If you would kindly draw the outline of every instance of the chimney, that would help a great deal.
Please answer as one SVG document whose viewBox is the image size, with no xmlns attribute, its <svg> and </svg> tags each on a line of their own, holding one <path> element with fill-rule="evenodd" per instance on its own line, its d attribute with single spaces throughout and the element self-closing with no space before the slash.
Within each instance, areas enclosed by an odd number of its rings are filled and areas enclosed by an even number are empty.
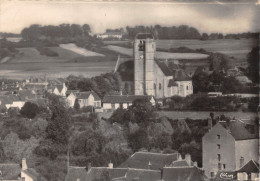
<svg viewBox="0 0 260 181">
<path fill-rule="evenodd" d="M 191 155 L 190 154 L 186 154 L 185 156 L 185 160 L 186 160 L 189 166 L 191 166 Z"/>
<path fill-rule="evenodd" d="M 26 160 L 24 157 L 22 160 L 22 171 L 27 170 L 28 169 L 27 165 Z"/>
<path fill-rule="evenodd" d="M 91 163 L 88 163 L 87 171 L 89 172 L 91 168 Z"/>
<path fill-rule="evenodd" d="M 196 167 L 198 167 L 198 165 L 196 161 L 194 163 L 195 168 Z"/>
<path fill-rule="evenodd" d="M 240 160 L 240 168 L 244 166 L 244 157 L 241 157 Z"/>
<path fill-rule="evenodd" d="M 212 128 L 212 119 L 209 118 L 208 121 L 208 129 L 211 130 Z"/>
<path fill-rule="evenodd" d="M 63 87 L 66 87 L 65 83 L 63 81 Z"/>
<path fill-rule="evenodd" d="M 182 157 L 180 153 L 178 153 L 178 161 L 181 161 L 182 159 Z"/>
<path fill-rule="evenodd" d="M 149 160 L 148 167 L 149 171 L 151 169 L 151 165 L 152 165 L 150 161 Z"/>
<path fill-rule="evenodd" d="M 111 163 L 111 160 L 109 164 L 108 163 L 108 168 L 113 168 L 113 163 Z"/>
</svg>

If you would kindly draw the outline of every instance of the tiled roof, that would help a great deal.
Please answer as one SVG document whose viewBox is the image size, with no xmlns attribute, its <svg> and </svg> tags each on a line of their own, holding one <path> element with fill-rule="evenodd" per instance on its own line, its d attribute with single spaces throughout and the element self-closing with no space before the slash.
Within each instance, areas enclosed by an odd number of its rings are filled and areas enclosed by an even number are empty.
<svg viewBox="0 0 260 181">
<path fill-rule="evenodd" d="M 147 99 L 147 97 L 150 101 L 151 97 L 152 96 L 140 95 L 106 95 L 105 97 L 104 95 L 103 102 L 104 103 L 132 103 L 134 100 L 139 99 Z"/>
<path fill-rule="evenodd" d="M 70 166 L 69 171 L 65 179 L 65 181 L 77 181 L 77 179 L 80 179 L 80 181 L 87 181 L 106 180 L 111 180 L 115 178 L 117 178 L 124 177 L 127 171 L 127 169 L 123 168 L 117 168 L 99 167 L 92 167 L 88 173 L 87 170 L 85 167 L 71 167 Z"/>
<path fill-rule="evenodd" d="M 127 171 L 126 176 L 126 181 L 131 181 L 135 180 L 142 181 L 156 181 L 161 180 L 161 171 L 157 170 L 138 169 L 133 169 L 129 168 Z"/>
<path fill-rule="evenodd" d="M 37 180 L 39 177 L 40 176 L 38 172 L 32 168 L 29 168 L 23 171 L 23 172 L 28 175 L 34 180 Z"/>
<path fill-rule="evenodd" d="M 257 161 L 251 160 L 249 162 L 237 171 L 238 172 L 254 173 L 259 173 L 260 169 L 259 171 L 259 163 L 255 162 Z"/>
<path fill-rule="evenodd" d="M 77 98 L 80 99 L 88 99 L 91 94 L 91 92 L 78 92 L 80 93 L 75 93 Z"/>
<path fill-rule="evenodd" d="M 81 91 L 77 90 L 67 90 L 66 93 L 67 97 L 68 96 L 72 93 L 79 93 Z"/>
<path fill-rule="evenodd" d="M 249 132 L 250 131 L 246 128 L 246 124 L 237 120 L 233 121 L 231 121 L 229 125 L 229 127 L 226 122 L 222 122 L 220 123 L 224 128 L 229 129 L 231 134 L 234 138 L 236 140 L 241 140 L 254 139 L 258 139 L 257 134 L 253 134 Z"/>
<path fill-rule="evenodd" d="M 172 79 L 170 79 L 168 85 L 168 87 L 177 86 L 179 85 Z"/>
<path fill-rule="evenodd" d="M 56 85 L 57 88 L 59 92 L 61 92 L 63 88 L 63 85 Z"/>
<path fill-rule="evenodd" d="M 142 169 L 146 169 L 148 168 L 148 164 L 150 161 L 151 165 L 150 168 L 153 170 L 157 170 L 162 169 L 165 165 L 169 165 L 178 158 L 178 153 L 168 154 L 155 153 L 145 152 L 136 152 L 127 160 L 118 167 L 125 168 L 133 168 Z"/>
<path fill-rule="evenodd" d="M 114 178 L 124 177 L 127 171 L 127 169 L 123 168 L 116 168 L 100 167 L 92 167 L 89 172 L 86 179 L 88 181 L 105 180 L 110 180 Z"/>
<path fill-rule="evenodd" d="M 5 95 L 4 96 L 0 96 L 1 105 L 12 104 L 12 100 L 8 97 L 10 96 Z"/>
<path fill-rule="evenodd" d="M 101 100 L 99 96 L 93 91 L 88 91 L 84 92 L 80 92 L 76 93 L 75 91 L 74 95 L 79 99 L 88 99 L 91 94 L 93 95 L 95 101 L 100 101 Z"/>
<path fill-rule="evenodd" d="M 135 38 L 138 39 L 145 39 L 150 38 L 148 39 L 153 39 L 153 38 L 152 34 L 148 33 L 138 33 Z"/>
<path fill-rule="evenodd" d="M 175 81 L 190 81 L 191 79 L 191 77 L 190 77 L 186 74 L 184 70 L 180 69 L 176 70 L 173 71 L 173 76 Z"/>
<path fill-rule="evenodd" d="M 21 172 L 21 168 L 19 164 L 0 164 L 0 169 L 2 173 L 2 176 L 4 180 L 13 180 L 18 179 L 18 176 L 19 178 Z"/>
<path fill-rule="evenodd" d="M 91 92 L 94 97 L 95 101 L 100 101 L 101 100 L 99 96 L 93 91 L 91 91 Z"/>
<path fill-rule="evenodd" d="M 205 180 L 205 176 L 204 175 L 203 170 L 200 169 L 196 167 L 166 167 L 164 168 L 163 169 L 163 180 L 166 181 L 201 181 Z"/>
<path fill-rule="evenodd" d="M 18 93 L 19 96 L 21 100 L 35 99 L 33 98 L 35 98 L 35 94 L 33 94 L 31 90 L 20 90 Z"/>
<path fill-rule="evenodd" d="M 80 181 L 86 181 L 87 173 L 86 167 L 69 167 L 69 169 L 65 179 L 65 181 L 77 181 L 77 179 L 80 179 Z"/>
<path fill-rule="evenodd" d="M 189 81 L 191 80 L 191 76 L 190 78 L 183 69 L 179 69 L 179 68 L 174 69 L 173 66 L 171 69 L 164 61 L 156 60 L 155 61 L 156 63 L 162 71 L 166 76 L 173 76 L 173 80 L 176 81 Z"/>
<path fill-rule="evenodd" d="M 173 75 L 173 71 L 165 64 L 166 63 L 159 60 L 155 60 L 156 63 L 162 71 L 166 76 L 172 76 Z"/>
<path fill-rule="evenodd" d="M 188 167 L 189 165 L 186 160 L 176 160 L 178 161 L 174 161 L 170 166 L 171 167 Z"/>
</svg>

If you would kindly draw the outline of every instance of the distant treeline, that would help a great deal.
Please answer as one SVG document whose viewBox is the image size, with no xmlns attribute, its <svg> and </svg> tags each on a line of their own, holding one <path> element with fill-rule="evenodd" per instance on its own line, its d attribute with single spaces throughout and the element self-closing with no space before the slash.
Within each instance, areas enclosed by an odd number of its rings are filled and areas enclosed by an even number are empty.
<svg viewBox="0 0 260 181">
<path fill-rule="evenodd" d="M 125 29 L 125 33 L 124 38 L 133 39 L 136 35 L 138 33 L 152 33 L 155 38 L 158 39 L 198 39 L 202 40 L 215 39 L 230 39 L 251 38 L 258 38 L 258 33 L 252 33 L 248 32 L 246 33 L 232 34 L 228 34 L 224 35 L 221 33 L 213 33 L 209 34 L 205 33 L 200 33 L 196 28 L 187 26 L 187 25 L 174 26 L 170 27 L 166 27 L 158 25 L 154 25 L 156 26 L 139 26 L 131 27 L 127 26 Z M 115 29 L 115 33 L 119 31 L 119 29 Z M 109 33 L 113 30 L 109 29 Z"/>
<path fill-rule="evenodd" d="M 50 38 L 58 38 L 58 37 L 62 38 L 71 37 L 88 36 L 91 31 L 91 29 L 89 25 L 87 24 L 81 25 L 83 26 L 76 24 L 63 24 L 56 26 L 51 25 L 43 26 L 42 26 L 35 24 L 23 29 L 21 33 L 22 37 L 26 40 L 32 40 Z"/>
<path fill-rule="evenodd" d="M 6 38 L 7 37 L 19 38 L 22 36 L 20 34 L 10 33 L 0 32 L 0 37 Z"/>
</svg>

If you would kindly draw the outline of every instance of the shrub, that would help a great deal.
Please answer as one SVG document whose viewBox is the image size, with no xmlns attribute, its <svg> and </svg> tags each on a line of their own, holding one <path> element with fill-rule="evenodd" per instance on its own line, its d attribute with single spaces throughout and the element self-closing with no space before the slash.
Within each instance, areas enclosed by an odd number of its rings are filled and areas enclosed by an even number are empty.
<svg viewBox="0 0 260 181">
<path fill-rule="evenodd" d="M 22 108 L 20 112 L 20 114 L 27 118 L 33 119 L 31 118 L 33 118 L 39 113 L 39 109 L 37 105 L 37 104 L 32 103 L 30 102 L 26 102 Z"/>
</svg>

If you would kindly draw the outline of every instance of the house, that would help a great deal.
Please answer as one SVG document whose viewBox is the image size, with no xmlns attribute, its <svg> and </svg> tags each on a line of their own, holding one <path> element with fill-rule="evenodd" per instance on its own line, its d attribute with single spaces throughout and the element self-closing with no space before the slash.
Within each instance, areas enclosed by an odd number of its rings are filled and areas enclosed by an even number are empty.
<svg viewBox="0 0 260 181">
<path fill-rule="evenodd" d="M 232 120 L 227 122 L 223 121 L 217 123 L 203 136 L 202 141 L 202 145 L 203 167 L 205 170 L 205 175 L 210 178 L 214 178 L 218 171 L 232 171 L 237 170 L 244 166 L 244 164 L 252 160 L 258 160 L 258 132 L 255 126 L 247 124 L 239 120 Z"/>
<path fill-rule="evenodd" d="M 108 110 L 114 110 L 118 108 L 121 108 L 126 109 L 133 104 L 134 100 L 139 99 L 149 99 L 153 106 L 155 105 L 155 100 L 153 96 L 139 95 L 105 95 L 103 99 L 103 109 Z"/>
<path fill-rule="evenodd" d="M 91 167 L 91 163 L 86 167 L 70 167 L 67 175 L 64 181 L 93 181 L 100 180 L 123 181 L 178 181 L 182 180 L 189 181 L 204 181 L 205 177 L 202 169 L 198 168 L 195 163 L 191 161 L 190 157 L 191 156 L 187 154 L 183 160 L 179 153 L 167 154 L 158 153 L 142 152 L 137 152 L 117 168 L 114 168 L 112 163 L 108 163 L 108 167 Z"/>
<path fill-rule="evenodd" d="M 162 168 L 166 165 L 170 165 L 173 162 L 177 160 L 179 156 L 179 153 L 165 154 L 160 153 L 142 152 L 136 152 L 129 158 L 118 167 L 121 168 L 126 168 L 145 169 L 157 170 L 164 169 Z"/>
<path fill-rule="evenodd" d="M 21 172 L 21 168 L 19 164 L 9 163 L 0 163 L 0 180 L 7 181 L 18 181 L 19 177 L 20 179 Z"/>
<path fill-rule="evenodd" d="M 80 108 L 90 106 L 97 108 L 100 108 L 101 106 L 101 100 L 99 96 L 93 91 L 86 91 L 88 92 L 83 92 L 73 93 L 73 92 L 68 96 L 66 100 L 67 100 L 69 106 L 72 107 L 74 106 L 76 99 L 77 99 L 80 106 Z"/>
<path fill-rule="evenodd" d="M 54 94 L 60 96 L 66 96 L 67 88 L 65 84 L 65 83 L 58 85 L 50 86 L 47 88 L 47 92 L 52 93 L 50 94 Z"/>
<path fill-rule="evenodd" d="M 99 34 L 98 33 L 97 38 L 104 39 L 122 39 L 123 35 L 123 33 L 121 32 L 105 32 L 107 33 Z"/>
<path fill-rule="evenodd" d="M 250 160 L 250 161 L 246 163 L 243 167 L 238 170 L 237 171 L 237 180 L 259 180 L 259 175 L 260 171 L 259 164 L 258 162 L 254 160 Z"/>
<path fill-rule="evenodd" d="M 35 181 L 40 180 L 40 176 L 39 173 L 32 168 L 28 168 L 27 165 L 25 157 L 24 159 L 23 157 L 22 164 L 21 177 L 22 181 Z"/>
<path fill-rule="evenodd" d="M 200 168 L 197 166 L 197 162 L 193 162 L 191 159 L 191 155 L 190 154 L 186 154 L 184 159 L 181 158 L 183 157 L 179 154 L 177 160 L 172 162 L 171 164 L 166 166 L 163 168 L 163 172 L 162 179 L 165 181 L 177 181 L 181 180 L 190 181 L 202 181 L 206 179 L 205 175 L 204 174 L 204 170 Z"/>
<path fill-rule="evenodd" d="M 171 66 L 168 64 L 168 60 L 160 60 L 156 59 L 156 42 L 151 34 L 137 34 L 137 35 L 134 41 L 134 79 L 135 95 L 151 95 L 156 98 L 164 98 L 168 97 L 177 96 L 185 97 L 193 93 L 193 87 L 191 77 L 187 75 L 185 71 L 177 66 Z"/>
<path fill-rule="evenodd" d="M 25 103 L 25 100 L 22 100 L 19 96 L 15 95 L 11 94 L 13 95 L 8 95 L 0 96 L 0 106 L 7 109 L 12 108 L 16 108 L 21 109 Z"/>
</svg>

